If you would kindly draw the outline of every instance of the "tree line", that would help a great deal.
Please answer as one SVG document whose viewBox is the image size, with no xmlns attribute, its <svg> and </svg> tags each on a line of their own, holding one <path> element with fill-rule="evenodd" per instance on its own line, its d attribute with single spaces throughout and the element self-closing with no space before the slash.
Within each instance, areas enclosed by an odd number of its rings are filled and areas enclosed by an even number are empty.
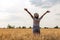
<svg viewBox="0 0 60 40">
<path fill-rule="evenodd" d="M 15 28 L 15 26 L 12 26 L 8 24 L 7 27 L 9 29 L 15 29 Z M 28 27 L 25 26 L 21 26 L 23 27 L 20 26 L 18 27 L 16 27 L 18 29 L 25 29 Z M 44 29 L 49 29 L 49 27 L 44 27 Z M 59 26 L 55 26 L 54 28 L 59 28 Z M 31 26 L 29 27 L 28 28 L 29 29 L 33 28 Z M 41 28 L 41 27 L 40 26 L 40 28 Z"/>
<path fill-rule="evenodd" d="M 14 30 L 15 26 L 12 26 L 8 24 L 7 27 L 7 28 L 11 29 L 9 28 L 13 28 Z M 19 29 L 17 28 L 22 29 L 20 28 L 25 29 L 26 29 L 26 26 L 21 26 L 23 27 L 20 26 L 15 28 Z M 31 27 L 30 25 L 29 29 L 33 28 Z"/>
</svg>

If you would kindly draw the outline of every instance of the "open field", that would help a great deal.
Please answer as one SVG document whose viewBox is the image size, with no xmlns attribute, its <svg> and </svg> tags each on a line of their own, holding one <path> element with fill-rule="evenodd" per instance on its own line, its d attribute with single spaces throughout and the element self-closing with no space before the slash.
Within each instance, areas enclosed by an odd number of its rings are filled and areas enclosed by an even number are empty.
<svg viewBox="0 0 60 40">
<path fill-rule="evenodd" d="M 0 29 L 0 40 L 60 40 L 60 29 L 41 29 L 41 35 L 39 36 L 33 36 L 32 29 Z"/>
</svg>

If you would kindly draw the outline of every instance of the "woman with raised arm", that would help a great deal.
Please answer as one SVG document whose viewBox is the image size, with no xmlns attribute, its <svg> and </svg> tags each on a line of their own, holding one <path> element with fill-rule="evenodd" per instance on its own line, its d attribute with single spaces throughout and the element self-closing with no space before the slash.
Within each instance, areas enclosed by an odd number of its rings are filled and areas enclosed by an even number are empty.
<svg viewBox="0 0 60 40">
<path fill-rule="evenodd" d="M 29 13 L 33 20 L 33 33 L 36 34 L 40 34 L 40 28 L 39 24 L 44 15 L 50 12 L 51 11 L 46 11 L 39 19 L 39 14 L 38 13 L 34 13 L 34 17 L 25 7 L 24 10 L 28 12 L 28 15 Z"/>
</svg>

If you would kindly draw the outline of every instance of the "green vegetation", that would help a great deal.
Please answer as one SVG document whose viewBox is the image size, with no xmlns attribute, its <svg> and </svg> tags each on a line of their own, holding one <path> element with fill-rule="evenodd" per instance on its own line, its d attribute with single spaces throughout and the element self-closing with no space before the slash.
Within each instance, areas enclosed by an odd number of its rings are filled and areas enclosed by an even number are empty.
<svg viewBox="0 0 60 40">
<path fill-rule="evenodd" d="M 8 24 L 7 28 L 10 28 L 8 29 L 13 28 L 16 26 L 12 26 Z"/>
<path fill-rule="evenodd" d="M 15 29 L 13 28 L 17 29 L 16 28 L 21 29 L 25 29 L 28 27 L 25 26 L 20 27 L 22 26 L 15 27 L 17 28 L 14 27 L 16 26 L 12 26 L 9 24 L 8 23 L 7 28 L 12 29 L 10 28 Z M 58 30 L 59 26 L 58 25 L 53 28 L 57 28 Z M 44 27 L 44 29 L 49 29 L 49 27 Z M 29 29 L 33 28 L 31 26 L 29 27 L 28 28 Z M 41 30 L 41 27 L 40 28 Z"/>
</svg>

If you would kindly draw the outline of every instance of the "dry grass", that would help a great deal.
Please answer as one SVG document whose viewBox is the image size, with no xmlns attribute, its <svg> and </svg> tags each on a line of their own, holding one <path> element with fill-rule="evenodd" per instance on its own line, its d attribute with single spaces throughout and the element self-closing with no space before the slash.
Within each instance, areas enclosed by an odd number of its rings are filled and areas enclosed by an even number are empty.
<svg viewBox="0 0 60 40">
<path fill-rule="evenodd" d="M 60 29 L 41 29 L 41 35 L 39 36 L 33 36 L 32 29 L 0 29 L 0 40 L 60 40 Z"/>
</svg>

